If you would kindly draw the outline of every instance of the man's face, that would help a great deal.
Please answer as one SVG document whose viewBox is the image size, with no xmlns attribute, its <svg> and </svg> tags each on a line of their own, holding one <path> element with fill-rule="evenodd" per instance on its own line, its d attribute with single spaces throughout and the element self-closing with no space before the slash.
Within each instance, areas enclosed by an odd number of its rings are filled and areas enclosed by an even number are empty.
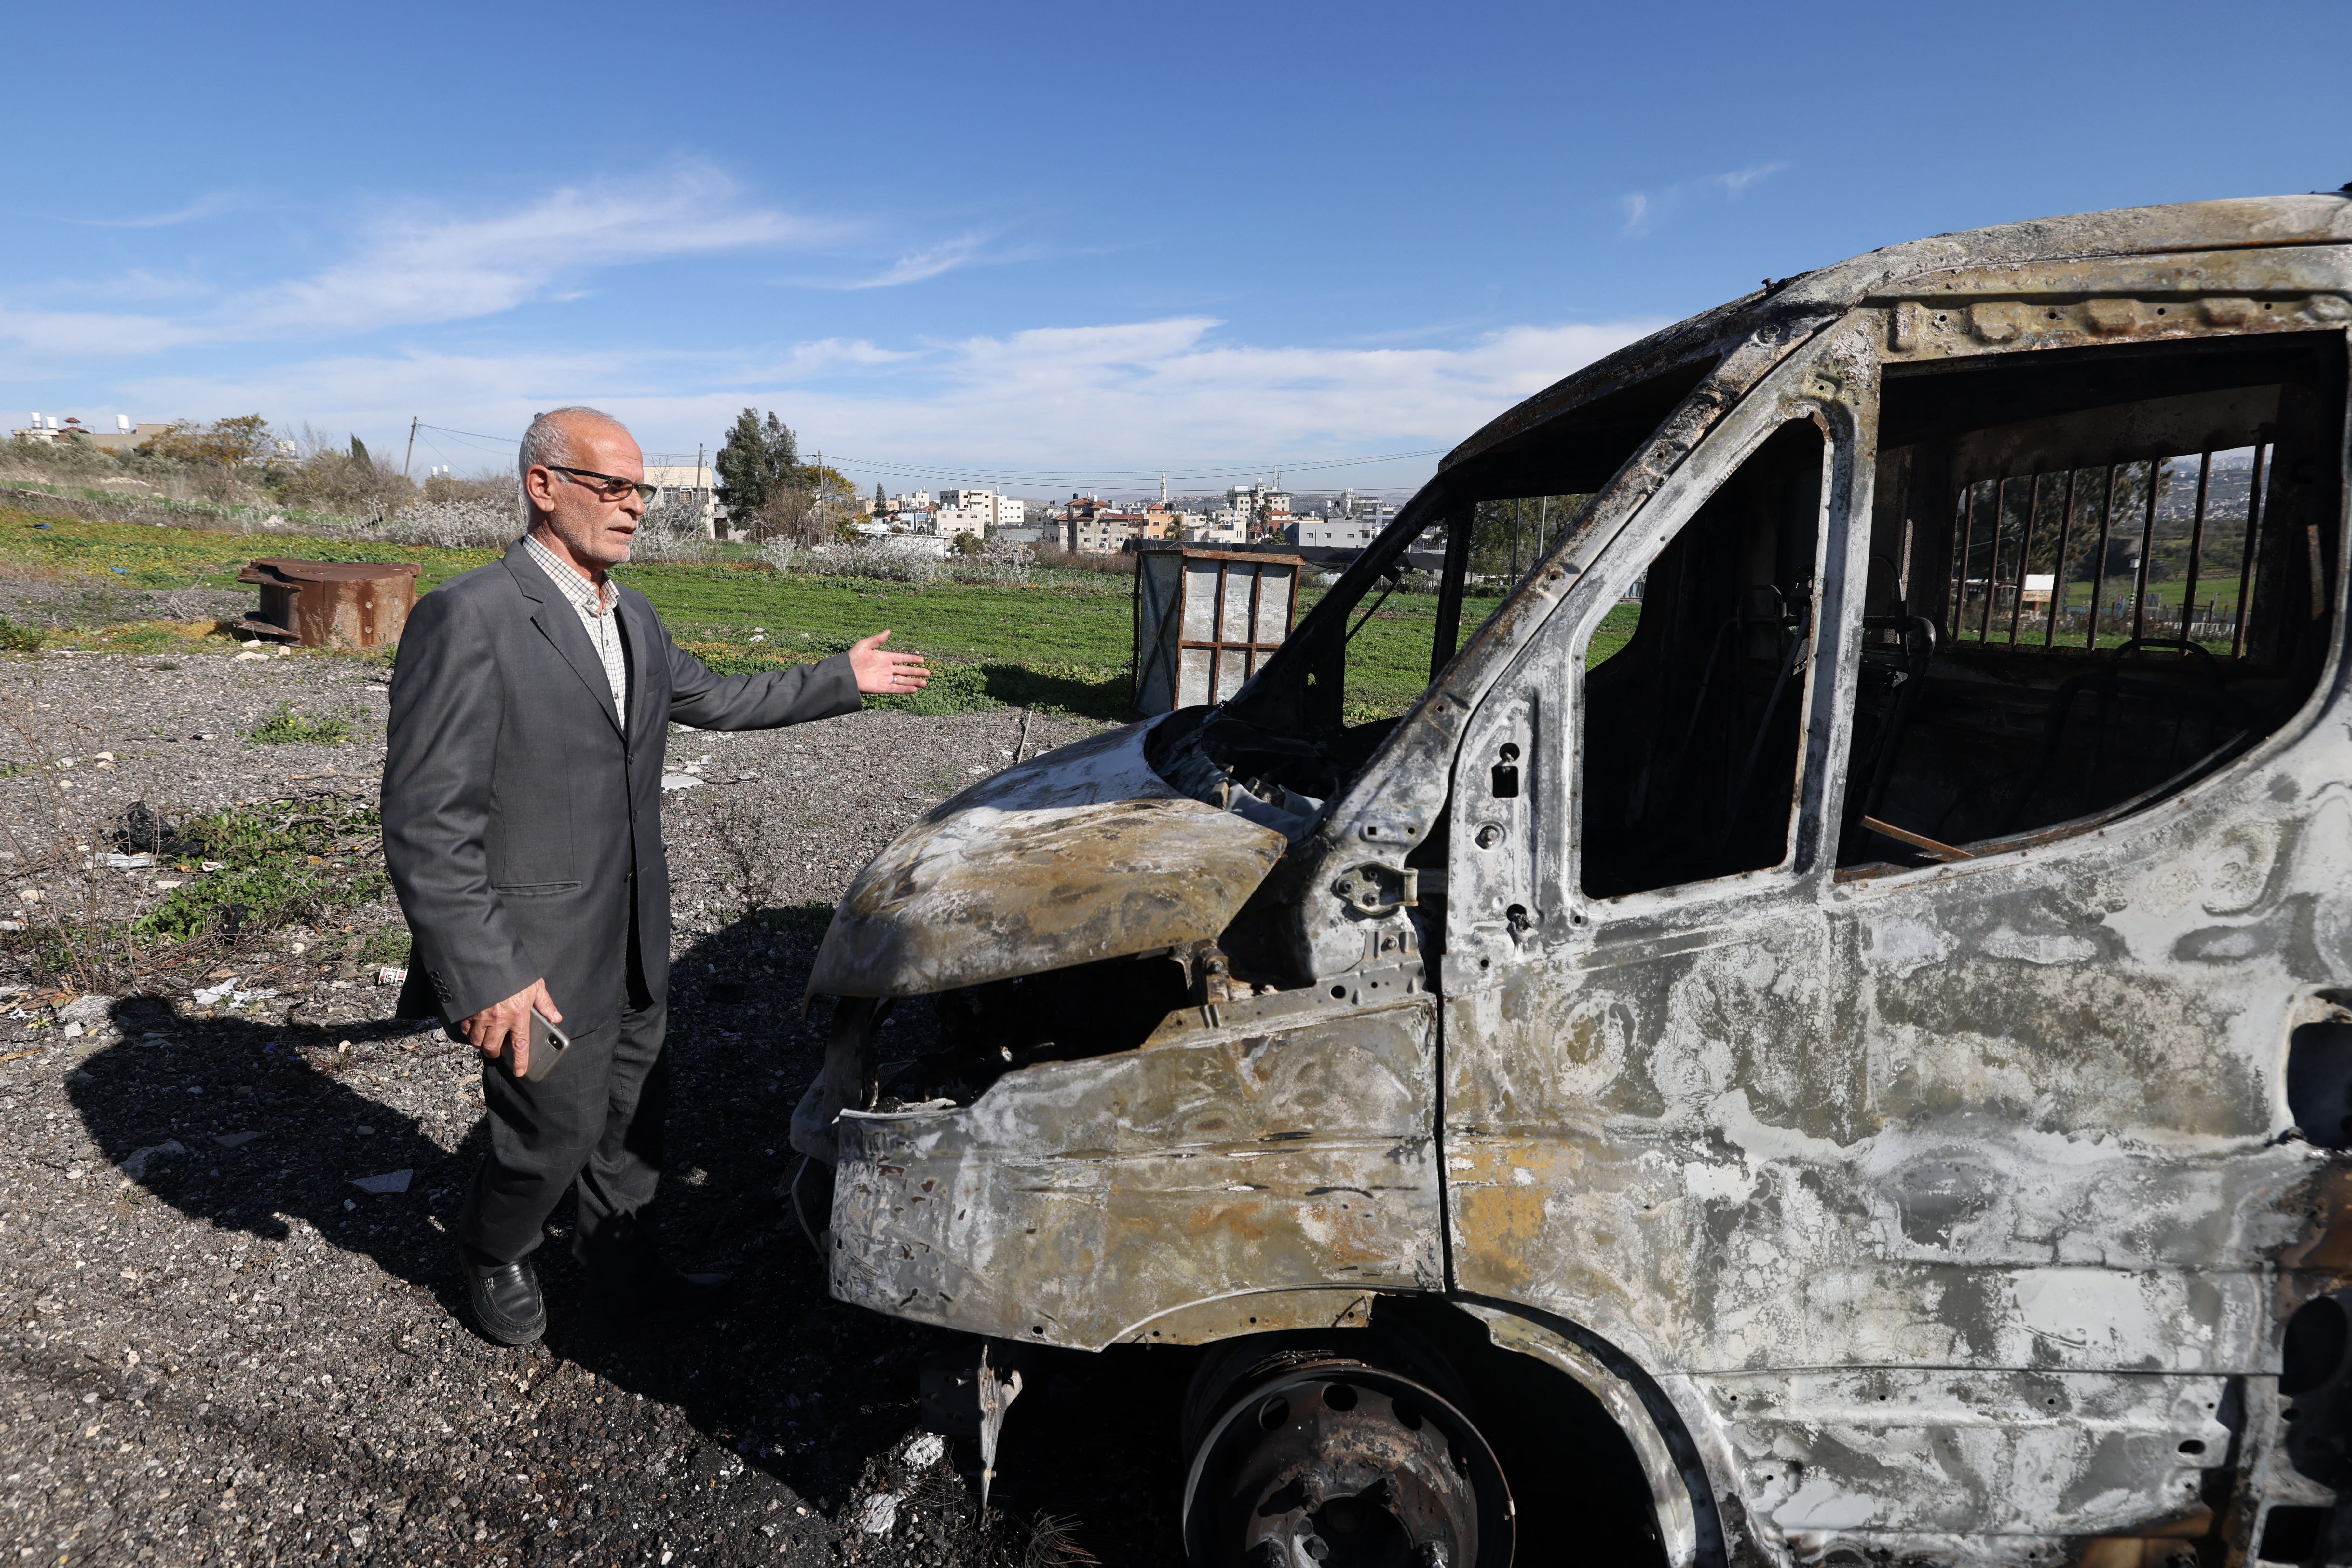
<svg viewBox="0 0 2352 1568">
<path fill-rule="evenodd" d="M 617 500 L 603 499 L 604 481 L 545 468 L 532 468 L 525 483 L 538 523 L 557 534 L 579 563 L 601 570 L 628 560 L 645 508 L 644 501 L 635 490 L 625 490 Z M 571 457 L 564 467 L 633 481 L 643 480 L 642 453 L 626 430 L 599 421 L 567 419 L 562 423 Z"/>
</svg>

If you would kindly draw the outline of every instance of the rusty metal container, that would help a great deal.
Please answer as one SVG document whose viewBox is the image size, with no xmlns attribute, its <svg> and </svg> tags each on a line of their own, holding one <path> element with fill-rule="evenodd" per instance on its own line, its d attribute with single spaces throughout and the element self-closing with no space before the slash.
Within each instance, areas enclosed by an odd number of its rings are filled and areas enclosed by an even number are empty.
<svg viewBox="0 0 2352 1568">
<path fill-rule="evenodd" d="M 1294 555 L 1217 550 L 1181 544 L 1143 546 L 1139 552 L 1135 575 L 1133 681 L 1136 711 L 1146 716 L 1229 699 L 1287 636 L 1294 617 L 1303 558 Z"/>
<path fill-rule="evenodd" d="M 418 564 L 411 563 L 342 563 L 292 559 L 252 560 L 238 580 L 259 585 L 261 601 L 257 613 L 236 624 L 244 630 L 317 647 L 363 648 L 397 641 L 415 602 Z"/>
</svg>

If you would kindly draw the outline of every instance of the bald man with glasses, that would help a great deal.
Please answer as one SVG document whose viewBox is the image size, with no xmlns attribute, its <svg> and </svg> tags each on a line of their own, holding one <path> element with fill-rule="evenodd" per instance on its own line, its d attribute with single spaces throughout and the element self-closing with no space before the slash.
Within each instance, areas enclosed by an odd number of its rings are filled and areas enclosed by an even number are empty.
<svg viewBox="0 0 2352 1568">
<path fill-rule="evenodd" d="M 668 1079 L 663 1054 L 671 929 L 659 784 L 669 721 L 729 731 L 779 727 L 856 711 L 865 695 L 913 693 L 928 679 L 921 658 L 884 650 L 887 629 L 818 664 L 721 679 L 673 644 L 643 595 L 609 579 L 609 569 L 627 560 L 650 496 L 637 444 L 612 416 L 577 405 L 537 416 L 523 438 L 519 464 L 529 529 L 499 563 L 453 577 L 417 602 L 398 647 L 382 797 L 386 862 L 414 940 L 402 1016 L 438 1016 L 483 1055 L 490 1145 L 465 1198 L 456 1235 L 476 1322 L 489 1338 L 519 1346 L 541 1337 L 547 1314 L 530 1256 L 567 1185 L 577 1193 L 573 1246 L 595 1306 L 625 1321 L 716 1305 L 727 1278 L 679 1271 L 656 1247 L 650 1213 L 659 1173 Z M 572 1040 L 537 1079 L 530 1076 L 534 1011 Z"/>
</svg>

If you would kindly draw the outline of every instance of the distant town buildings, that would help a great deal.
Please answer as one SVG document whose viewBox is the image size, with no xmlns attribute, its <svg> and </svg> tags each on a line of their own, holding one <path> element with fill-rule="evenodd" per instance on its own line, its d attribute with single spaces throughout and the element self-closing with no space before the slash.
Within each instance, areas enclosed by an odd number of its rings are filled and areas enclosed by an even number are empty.
<svg viewBox="0 0 2352 1568">
<path fill-rule="evenodd" d="M 117 416 L 113 431 L 85 427 L 78 417 L 47 416 L 33 411 L 28 426 L 10 431 L 12 437 L 47 443 L 74 438 L 105 449 L 131 449 L 145 441 L 165 434 L 173 427 L 169 424 L 135 422 L 129 416 Z"/>
<path fill-rule="evenodd" d="M 948 537 L 967 533 L 986 535 L 1006 526 L 1018 526 L 1025 521 L 1025 502 L 991 490 L 967 489 L 941 490 L 933 522 L 933 531 Z"/>
</svg>

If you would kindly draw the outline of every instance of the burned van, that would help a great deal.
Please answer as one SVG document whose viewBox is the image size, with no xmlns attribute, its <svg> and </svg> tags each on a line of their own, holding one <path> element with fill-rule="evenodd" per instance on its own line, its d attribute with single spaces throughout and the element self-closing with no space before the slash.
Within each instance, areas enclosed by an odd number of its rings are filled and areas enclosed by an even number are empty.
<svg viewBox="0 0 2352 1568">
<path fill-rule="evenodd" d="M 1772 284 L 1575 374 L 1472 436 L 1231 699 L 1098 736 L 1006 771 L 940 806 L 865 868 L 834 915 L 810 988 L 836 1001 L 827 1067 L 795 1118 L 795 1142 L 835 1168 L 827 1246 L 835 1296 L 903 1318 L 1041 1346 L 1202 1346 L 1186 1410 L 1185 1548 L 1203 1566 L 1520 1563 L 2094 1564 L 2346 1561 L 2352 1483 L 2352 707 L 2342 660 L 2352 199 L 2331 194 L 2126 210 L 1931 237 Z M 1349 642 L 1431 528 L 1448 539 L 1424 690 L 1401 717 L 1351 723 Z M 1482 504 L 1585 496 L 1499 600 L 1471 596 L 1473 525 Z M 885 1074 L 874 1044 L 884 1016 L 919 999 L 939 1015 L 940 1049 Z"/>
</svg>

